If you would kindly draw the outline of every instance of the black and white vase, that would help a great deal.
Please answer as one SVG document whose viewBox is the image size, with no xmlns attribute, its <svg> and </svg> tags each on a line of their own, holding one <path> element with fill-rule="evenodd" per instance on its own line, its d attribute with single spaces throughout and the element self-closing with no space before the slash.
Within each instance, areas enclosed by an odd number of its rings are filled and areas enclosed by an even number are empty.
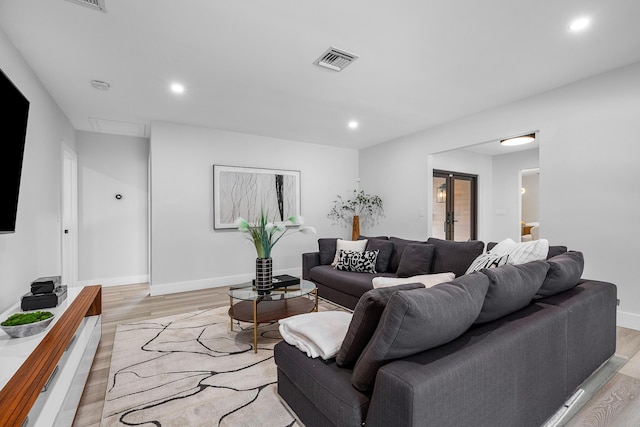
<svg viewBox="0 0 640 427">
<path fill-rule="evenodd" d="M 270 293 L 273 288 L 272 262 L 272 258 L 256 258 L 256 278 L 255 282 L 256 290 L 260 295 L 265 295 Z"/>
</svg>

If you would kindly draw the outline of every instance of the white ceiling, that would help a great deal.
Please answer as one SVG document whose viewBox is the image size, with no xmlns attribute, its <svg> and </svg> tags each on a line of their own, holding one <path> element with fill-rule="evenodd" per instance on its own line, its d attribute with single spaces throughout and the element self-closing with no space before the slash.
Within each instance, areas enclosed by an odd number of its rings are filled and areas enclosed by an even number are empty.
<svg viewBox="0 0 640 427">
<path fill-rule="evenodd" d="M 148 136 L 151 120 L 161 120 L 330 145 L 358 148 L 372 145 L 639 61 L 640 55 L 640 0 L 548 0 L 526 1 L 502 0 L 375 0 L 327 0 L 311 2 L 296 0 L 106 0 L 106 14 L 63 0 L 0 0 L 0 24 L 77 130 L 94 130 L 89 119 L 106 120 L 104 129 L 143 129 Z M 346 69 L 339 73 L 315 67 L 312 63 L 331 45 L 360 56 Z M 581 15 L 592 17 L 590 30 L 576 35 L 567 31 L 568 22 Z M 168 91 L 169 82 L 181 81 L 187 90 L 179 97 Z M 112 86 L 107 92 L 94 89 L 89 82 L 94 79 L 105 81 Z M 357 130 L 347 129 L 347 121 L 356 119 L 361 124 Z"/>
</svg>

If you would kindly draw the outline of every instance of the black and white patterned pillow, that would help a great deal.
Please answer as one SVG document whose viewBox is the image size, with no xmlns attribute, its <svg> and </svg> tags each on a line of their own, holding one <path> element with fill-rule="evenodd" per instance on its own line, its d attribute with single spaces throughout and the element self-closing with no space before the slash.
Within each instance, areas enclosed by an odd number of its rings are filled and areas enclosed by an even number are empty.
<svg viewBox="0 0 640 427">
<path fill-rule="evenodd" d="M 375 266 L 379 250 L 371 251 L 366 251 L 362 253 L 355 251 L 345 250 L 341 250 L 339 254 L 338 262 L 335 267 L 335 269 L 343 271 L 349 271 L 371 273 L 376 273 Z"/>
<path fill-rule="evenodd" d="M 502 255 L 487 253 L 485 253 L 480 255 L 474 260 L 465 273 L 466 274 L 478 271 L 482 269 L 499 267 L 508 263 L 509 258 L 509 254 Z"/>
</svg>

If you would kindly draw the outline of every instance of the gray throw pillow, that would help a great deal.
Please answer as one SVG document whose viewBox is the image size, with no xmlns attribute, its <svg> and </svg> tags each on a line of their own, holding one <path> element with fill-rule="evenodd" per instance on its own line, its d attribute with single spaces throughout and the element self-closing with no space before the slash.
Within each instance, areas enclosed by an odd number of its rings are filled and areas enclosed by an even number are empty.
<svg viewBox="0 0 640 427">
<path fill-rule="evenodd" d="M 547 256 L 547 260 L 556 256 L 564 253 L 568 251 L 566 246 L 549 246 L 549 248 Z"/>
<path fill-rule="evenodd" d="M 392 272 L 396 272 L 400 262 L 403 253 L 407 245 L 412 244 L 424 244 L 428 242 L 422 241 L 410 240 L 394 237 L 393 236 L 388 239 L 394 244 L 394 250 L 390 261 L 389 266 L 387 271 Z"/>
<path fill-rule="evenodd" d="M 463 334 L 473 323 L 480 311 L 489 285 L 489 279 L 481 273 L 474 273 L 433 287 L 397 292 L 393 294 L 384 310 L 377 329 L 356 363 L 351 377 L 352 385 L 360 391 L 368 392 L 372 390 L 378 369 L 391 361 L 427 350 L 451 341 Z"/>
<path fill-rule="evenodd" d="M 434 246 L 430 244 L 408 244 L 405 248 L 402 254 L 397 270 L 396 275 L 401 278 L 419 275 L 430 274 L 435 250 Z"/>
<path fill-rule="evenodd" d="M 333 261 L 335 257 L 336 250 L 337 244 L 337 238 L 319 238 L 318 241 L 320 260 L 320 265 L 330 265 Z"/>
<path fill-rule="evenodd" d="M 469 241 L 450 241 L 430 237 L 426 243 L 435 245 L 435 252 L 432 267 L 432 273 L 454 272 L 457 277 L 464 275 L 469 267 L 478 256 L 484 252 L 484 242 L 475 240 Z"/>
<path fill-rule="evenodd" d="M 578 251 L 569 251 L 551 258 L 547 260 L 549 268 L 543 283 L 536 296 L 541 297 L 547 297 L 571 289 L 577 285 L 582 275 L 584 267 L 584 260 L 583 253 Z"/>
<path fill-rule="evenodd" d="M 516 311 L 530 304 L 532 300 L 540 288 L 546 276 L 549 265 L 546 261 L 540 260 L 516 265 L 504 265 L 496 268 L 480 270 L 480 274 L 485 274 L 491 282 L 481 311 L 475 323 L 485 323 L 500 318 Z"/>
<path fill-rule="evenodd" d="M 375 269 L 377 273 L 382 273 L 387 272 L 389 264 L 393 251 L 394 246 L 393 243 L 387 240 L 383 240 L 378 238 L 372 238 L 367 241 L 366 251 L 372 251 L 379 250 L 378 256 L 376 260 L 376 267 Z"/>
<path fill-rule="evenodd" d="M 384 288 L 375 289 L 368 291 L 361 296 L 354 310 L 352 318 L 346 335 L 343 341 L 340 349 L 336 357 L 336 363 L 340 368 L 352 367 L 373 335 L 377 327 L 384 309 L 390 298 L 395 292 L 421 288 L 425 286 L 420 283 L 410 283 Z"/>
</svg>

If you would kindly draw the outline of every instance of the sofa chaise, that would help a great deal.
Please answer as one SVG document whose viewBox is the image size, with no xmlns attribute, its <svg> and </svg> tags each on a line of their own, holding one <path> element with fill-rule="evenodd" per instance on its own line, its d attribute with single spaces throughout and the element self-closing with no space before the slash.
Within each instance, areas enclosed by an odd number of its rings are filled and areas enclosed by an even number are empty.
<svg viewBox="0 0 640 427">
<path fill-rule="evenodd" d="M 504 265 L 467 274 L 459 273 L 467 267 L 460 265 L 455 280 L 428 288 L 418 283 L 378 289 L 365 289 L 359 298 L 350 290 L 340 302 L 347 307 L 353 298 L 358 298 L 349 329 L 336 358 L 325 360 L 313 358 L 283 341 L 275 346 L 274 354 L 278 376 L 278 393 L 306 426 L 505 426 L 540 426 L 553 415 L 587 378 L 614 354 L 616 331 L 616 285 L 581 278 L 584 263 L 582 252 L 568 251 L 548 258 L 519 265 Z M 334 281 L 329 283 L 322 275 L 314 277 L 328 290 L 324 295 L 340 296 Z"/>
</svg>

